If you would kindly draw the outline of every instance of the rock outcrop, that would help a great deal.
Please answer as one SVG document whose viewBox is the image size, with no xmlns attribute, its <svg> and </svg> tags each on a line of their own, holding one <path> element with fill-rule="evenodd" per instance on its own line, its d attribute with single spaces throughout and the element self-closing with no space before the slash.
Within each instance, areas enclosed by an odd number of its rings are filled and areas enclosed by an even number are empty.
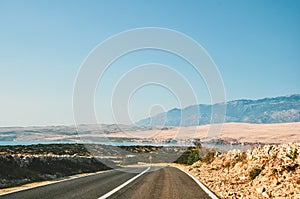
<svg viewBox="0 0 300 199">
<path fill-rule="evenodd" d="M 221 198 L 300 198 L 300 144 L 283 144 L 281 145 L 266 145 L 262 147 L 253 148 L 246 151 L 232 150 L 222 154 L 216 153 L 211 161 L 199 161 L 190 166 L 186 166 L 183 168 L 196 177 Z"/>
</svg>

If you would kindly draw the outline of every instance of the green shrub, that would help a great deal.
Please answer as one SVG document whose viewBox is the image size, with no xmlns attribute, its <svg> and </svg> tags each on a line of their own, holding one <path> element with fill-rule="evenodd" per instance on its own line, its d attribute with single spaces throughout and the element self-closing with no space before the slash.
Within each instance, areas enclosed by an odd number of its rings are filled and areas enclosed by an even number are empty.
<svg viewBox="0 0 300 199">
<path fill-rule="evenodd" d="M 249 174 L 249 175 L 251 179 L 252 180 L 253 180 L 261 173 L 262 169 L 263 168 L 255 168 L 251 170 Z"/>
<path fill-rule="evenodd" d="M 194 147 L 189 147 L 186 151 L 181 154 L 180 157 L 179 156 L 175 162 L 174 160 L 174 163 L 185 164 L 191 165 L 192 164 L 199 160 L 199 156 L 200 154 L 199 150 Z"/>
<path fill-rule="evenodd" d="M 188 157 L 187 163 L 188 165 L 192 165 L 194 163 L 199 160 L 199 151 L 198 150 L 195 150 L 191 151 L 191 152 Z"/>
</svg>

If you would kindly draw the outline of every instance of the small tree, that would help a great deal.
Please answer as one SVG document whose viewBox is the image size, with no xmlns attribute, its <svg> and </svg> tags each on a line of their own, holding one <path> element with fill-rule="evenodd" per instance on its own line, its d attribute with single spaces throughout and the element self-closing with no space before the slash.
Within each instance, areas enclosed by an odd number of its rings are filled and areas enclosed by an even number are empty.
<svg viewBox="0 0 300 199">
<path fill-rule="evenodd" d="M 199 151 L 197 150 L 192 150 L 189 155 L 188 157 L 187 164 L 191 165 L 197 161 L 199 160 Z"/>
</svg>

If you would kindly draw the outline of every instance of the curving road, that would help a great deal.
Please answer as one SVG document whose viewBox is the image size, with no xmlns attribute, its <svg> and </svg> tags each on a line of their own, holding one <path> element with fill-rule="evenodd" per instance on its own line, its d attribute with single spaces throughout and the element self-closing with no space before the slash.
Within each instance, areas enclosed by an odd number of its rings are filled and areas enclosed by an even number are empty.
<svg viewBox="0 0 300 199">
<path fill-rule="evenodd" d="M 155 171 L 146 173 L 142 176 L 131 183 L 110 197 L 108 198 L 120 199 L 118 198 L 142 199 L 140 198 L 147 199 L 191 199 L 195 198 L 200 199 L 209 199 L 210 197 L 187 175 L 178 169 L 173 167 L 166 167 Z"/>
<path fill-rule="evenodd" d="M 107 195 L 107 193 L 114 192 L 106 198 L 110 198 L 127 199 L 127 198 L 138 199 L 142 198 L 149 199 L 158 199 L 162 198 L 167 199 L 191 199 L 195 198 L 202 199 L 210 198 L 198 185 L 196 182 L 183 172 L 176 168 L 172 167 L 167 167 L 161 168 L 155 167 L 151 167 L 150 172 L 143 173 L 138 176 L 138 174 L 147 169 L 147 167 L 141 167 L 137 168 L 129 168 L 126 172 L 115 170 L 70 180 L 64 181 L 57 183 L 25 190 L 0 196 L 1 199 L 15 199 L 19 198 L 26 199 L 50 199 L 54 198 L 58 199 L 77 198 L 96 199 Z M 127 182 L 126 186 L 123 185 Z M 119 186 L 123 184 L 121 188 Z"/>
</svg>

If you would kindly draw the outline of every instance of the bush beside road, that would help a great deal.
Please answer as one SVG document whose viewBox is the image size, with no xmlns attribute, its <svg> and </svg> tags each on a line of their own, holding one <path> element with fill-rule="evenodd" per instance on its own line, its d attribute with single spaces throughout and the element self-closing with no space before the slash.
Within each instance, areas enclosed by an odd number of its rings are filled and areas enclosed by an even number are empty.
<svg viewBox="0 0 300 199">
<path fill-rule="evenodd" d="M 222 153 L 210 153 L 190 166 L 177 165 L 192 174 L 214 192 L 221 198 L 300 198 L 300 144 L 283 144 L 279 145 L 267 145 L 250 149 L 246 151 L 234 150 Z"/>
</svg>

